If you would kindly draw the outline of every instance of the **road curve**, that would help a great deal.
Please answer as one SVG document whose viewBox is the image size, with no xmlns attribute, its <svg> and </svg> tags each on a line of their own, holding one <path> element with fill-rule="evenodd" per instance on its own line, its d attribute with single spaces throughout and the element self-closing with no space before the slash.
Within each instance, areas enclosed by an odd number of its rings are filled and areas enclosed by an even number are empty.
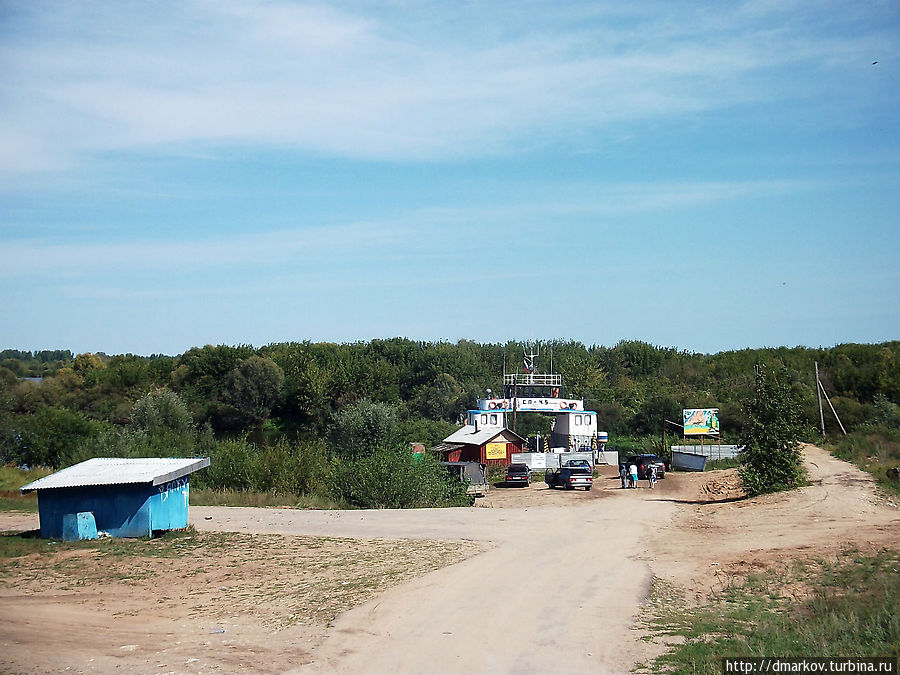
<svg viewBox="0 0 900 675">
<path fill-rule="evenodd" d="M 524 508 L 431 509 L 395 511 L 312 511 L 192 508 L 191 519 L 197 529 L 378 538 L 465 539 L 486 542 L 486 552 L 411 581 L 339 616 L 313 655 L 314 661 L 299 668 L 299 673 L 550 673 L 620 673 L 628 670 L 633 660 L 633 617 L 648 588 L 651 573 L 643 559 L 645 535 L 654 524 L 667 521 L 676 507 L 671 502 L 649 499 L 648 491 L 616 491 L 603 499 L 580 500 L 577 505 Z"/>
</svg>

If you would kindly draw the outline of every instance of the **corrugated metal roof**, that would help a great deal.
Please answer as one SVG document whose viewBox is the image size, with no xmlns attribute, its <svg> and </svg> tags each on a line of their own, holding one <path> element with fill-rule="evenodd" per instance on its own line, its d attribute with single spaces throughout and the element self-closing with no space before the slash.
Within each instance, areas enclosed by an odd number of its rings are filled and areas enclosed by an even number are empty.
<svg viewBox="0 0 900 675">
<path fill-rule="evenodd" d="M 431 450 L 434 453 L 439 453 L 448 452 L 460 449 L 464 447 L 464 444 L 444 443 L 442 442 L 432 447 Z"/>
<path fill-rule="evenodd" d="M 28 484 L 20 488 L 21 493 L 45 489 L 108 485 L 150 483 L 155 486 L 184 476 L 211 464 L 208 458 L 94 458 L 67 468 Z"/>
<path fill-rule="evenodd" d="M 445 443 L 456 443 L 481 445 L 506 432 L 518 439 L 523 440 L 519 435 L 506 428 L 490 427 L 478 429 L 473 425 L 466 425 L 449 436 L 442 440 Z"/>
</svg>

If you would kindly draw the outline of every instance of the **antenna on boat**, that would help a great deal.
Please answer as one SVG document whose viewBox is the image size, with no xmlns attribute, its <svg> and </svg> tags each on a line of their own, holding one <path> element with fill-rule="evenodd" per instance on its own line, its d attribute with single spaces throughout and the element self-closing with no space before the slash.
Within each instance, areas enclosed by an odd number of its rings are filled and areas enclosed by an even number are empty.
<svg viewBox="0 0 900 675">
<path fill-rule="evenodd" d="M 530 354 L 527 350 L 524 354 L 524 369 L 526 373 L 531 374 L 535 372 L 534 360 L 539 354 L 539 344 L 538 347 L 538 351 L 534 352 L 536 346 L 532 343 L 528 343 L 528 347 L 530 351 Z M 523 345 L 524 348 L 527 345 Z"/>
</svg>

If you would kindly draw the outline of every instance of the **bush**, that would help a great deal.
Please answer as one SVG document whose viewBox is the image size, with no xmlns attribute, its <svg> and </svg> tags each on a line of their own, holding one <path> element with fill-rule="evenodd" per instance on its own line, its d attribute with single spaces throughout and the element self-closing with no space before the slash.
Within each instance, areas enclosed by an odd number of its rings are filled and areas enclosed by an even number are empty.
<svg viewBox="0 0 900 675">
<path fill-rule="evenodd" d="M 258 448 L 244 439 L 215 441 L 208 447 L 210 460 L 210 466 L 197 474 L 197 486 L 203 488 L 250 490 L 253 486 L 253 467 Z"/>
<path fill-rule="evenodd" d="M 12 457 L 5 458 L 6 461 L 32 466 L 46 466 L 57 468 L 65 464 L 70 453 L 84 442 L 99 435 L 105 428 L 104 424 L 87 418 L 79 413 L 56 407 L 47 407 L 39 409 L 34 415 L 24 416 L 21 421 L 12 452 Z"/>
<path fill-rule="evenodd" d="M 764 366 L 757 366 L 754 397 L 743 406 L 747 419 L 742 438 L 743 450 L 740 455 L 741 465 L 739 473 L 746 492 L 751 496 L 788 489 L 798 486 L 803 480 L 802 456 L 799 447 L 802 428 L 800 421 L 800 406 L 791 389 L 789 379 L 784 368 L 778 376 L 770 374 Z"/>
<path fill-rule="evenodd" d="M 416 458 L 405 445 L 394 446 L 377 448 L 371 454 L 350 459 L 333 458 L 333 494 L 336 499 L 361 508 L 412 508 L 458 506 L 468 504 L 465 485 L 451 478 L 436 459 L 428 454 Z"/>
<path fill-rule="evenodd" d="M 900 406 L 896 405 L 885 396 L 878 394 L 874 398 L 870 420 L 871 424 L 891 428 L 889 429 L 900 430 Z"/>
<path fill-rule="evenodd" d="M 398 438 L 398 417 L 394 408 L 386 404 L 363 399 L 355 404 L 348 406 L 336 414 L 329 431 L 330 448 L 333 454 L 348 461 L 368 455 L 375 450 L 385 450 L 394 446 Z"/>
<path fill-rule="evenodd" d="M 136 401 L 131 408 L 130 417 L 130 423 L 133 428 L 138 429 L 150 434 L 169 431 L 185 434 L 191 430 L 193 422 L 192 416 L 184 402 L 179 395 L 166 388 L 157 388 Z"/>
<path fill-rule="evenodd" d="M 254 459 L 251 469 L 252 489 L 259 492 L 268 492 L 274 494 L 324 494 L 328 492 L 331 484 L 331 469 L 324 446 L 314 444 L 300 444 L 292 445 L 282 439 L 274 446 L 261 449 Z"/>
</svg>

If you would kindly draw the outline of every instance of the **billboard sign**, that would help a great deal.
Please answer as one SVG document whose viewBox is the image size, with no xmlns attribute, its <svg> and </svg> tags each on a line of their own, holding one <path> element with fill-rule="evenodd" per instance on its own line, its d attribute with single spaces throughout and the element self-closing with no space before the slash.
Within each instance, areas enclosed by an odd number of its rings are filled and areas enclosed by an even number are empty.
<svg viewBox="0 0 900 675">
<path fill-rule="evenodd" d="M 719 409 L 683 409 L 683 426 L 685 435 L 719 435 Z"/>
</svg>

